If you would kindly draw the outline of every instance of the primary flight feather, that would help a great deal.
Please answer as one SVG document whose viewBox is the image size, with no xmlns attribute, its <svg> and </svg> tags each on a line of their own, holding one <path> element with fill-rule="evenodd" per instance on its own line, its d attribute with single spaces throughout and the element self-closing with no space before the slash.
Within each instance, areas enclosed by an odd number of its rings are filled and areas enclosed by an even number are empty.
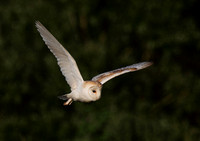
<svg viewBox="0 0 200 141">
<path fill-rule="evenodd" d="M 67 82 L 71 88 L 71 93 L 60 96 L 58 97 L 63 100 L 68 100 L 63 104 L 65 105 L 69 105 L 74 101 L 88 102 L 97 100 L 101 97 L 101 93 L 102 85 L 109 80 L 115 77 L 123 74 L 126 73 L 139 70 L 147 67 L 153 64 L 151 63 L 153 62 L 143 62 L 135 64 L 125 67 L 121 68 L 111 71 L 100 74 L 94 77 L 93 77 L 91 81 L 84 81 L 81 75 L 77 65 L 74 59 L 69 53 L 57 40 L 39 21 L 36 21 L 36 27 L 45 43 L 56 58 L 59 66 L 63 75 L 64 75 Z"/>
</svg>

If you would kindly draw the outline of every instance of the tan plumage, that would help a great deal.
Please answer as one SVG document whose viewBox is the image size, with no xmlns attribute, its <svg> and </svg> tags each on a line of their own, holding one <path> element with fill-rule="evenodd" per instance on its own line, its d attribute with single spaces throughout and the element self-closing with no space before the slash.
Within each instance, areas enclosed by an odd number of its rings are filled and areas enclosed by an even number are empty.
<svg viewBox="0 0 200 141">
<path fill-rule="evenodd" d="M 76 63 L 72 56 L 69 53 L 56 39 L 38 20 L 36 24 L 37 29 L 42 37 L 45 43 L 53 54 L 54 54 L 57 59 L 58 64 L 60 67 L 62 74 L 64 75 L 67 82 L 70 85 L 71 89 L 71 93 L 60 96 L 58 97 L 63 100 L 68 100 L 63 104 L 65 105 L 69 105 L 74 101 L 78 101 L 87 102 L 94 101 L 98 100 L 101 96 L 101 89 L 103 84 L 109 80 L 115 77 L 123 74 L 126 73 L 139 70 L 147 67 L 153 64 L 150 62 L 144 62 L 135 64 L 125 67 L 121 68 L 111 71 L 100 74 L 94 77 L 93 77 L 91 81 L 84 81 L 80 73 Z"/>
</svg>

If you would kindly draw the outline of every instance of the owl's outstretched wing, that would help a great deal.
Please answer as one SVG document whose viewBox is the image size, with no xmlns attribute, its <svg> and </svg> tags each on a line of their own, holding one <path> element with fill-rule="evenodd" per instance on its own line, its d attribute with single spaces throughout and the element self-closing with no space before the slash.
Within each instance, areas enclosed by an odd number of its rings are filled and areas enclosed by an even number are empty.
<svg viewBox="0 0 200 141">
<path fill-rule="evenodd" d="M 58 64 L 60 67 L 62 74 L 64 75 L 67 82 L 70 86 L 72 91 L 73 90 L 76 89 L 76 88 L 79 84 L 83 82 L 83 79 L 80 73 L 76 63 L 72 56 L 69 53 L 56 39 L 39 21 L 36 21 L 36 25 L 37 29 L 42 37 L 45 43 L 53 54 L 54 54 L 57 59 Z"/>
<path fill-rule="evenodd" d="M 113 71 L 106 72 L 98 75 L 92 78 L 92 81 L 97 81 L 101 83 L 102 84 L 103 84 L 109 80 L 113 78 L 123 74 L 126 73 L 139 70 L 142 69 L 143 69 L 150 66 L 151 64 L 152 66 L 152 62 L 143 62 L 135 64 L 129 66 L 113 70 Z"/>
</svg>

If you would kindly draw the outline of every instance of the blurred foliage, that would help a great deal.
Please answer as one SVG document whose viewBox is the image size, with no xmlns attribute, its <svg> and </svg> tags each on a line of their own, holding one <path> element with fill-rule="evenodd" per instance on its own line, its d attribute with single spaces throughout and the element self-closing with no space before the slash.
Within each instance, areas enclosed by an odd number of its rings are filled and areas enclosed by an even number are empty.
<svg viewBox="0 0 200 141">
<path fill-rule="evenodd" d="M 101 140 L 170 141 L 196 141 L 200 139 L 200 73 L 200 56 L 200 38 L 199 1 L 195 0 L 161 0 L 127 0 L 123 1 L 117 0 L 97 0 L 93 1 L 85 0 L 56 0 L 52 1 L 42 0 L 28 1 L 22 0 L 10 1 L 12 0 L 1 1 L 0 10 L 0 61 L 0 140 L 5 141 L 18 140 L 22 141 L 49 140 L 57 140 L 61 141 L 72 140 L 76 141 Z M 98 101 L 90 103 L 74 102 L 71 106 L 63 107 L 57 96 L 71 91 L 61 74 L 54 57 L 45 45 L 37 31 L 34 23 L 37 19 L 44 24 L 51 32 L 66 48 L 76 60 L 84 79 L 88 80 L 99 73 L 142 61 L 153 61 L 154 65 L 150 68 L 118 77 L 106 83 L 102 92 L 102 98 Z"/>
</svg>

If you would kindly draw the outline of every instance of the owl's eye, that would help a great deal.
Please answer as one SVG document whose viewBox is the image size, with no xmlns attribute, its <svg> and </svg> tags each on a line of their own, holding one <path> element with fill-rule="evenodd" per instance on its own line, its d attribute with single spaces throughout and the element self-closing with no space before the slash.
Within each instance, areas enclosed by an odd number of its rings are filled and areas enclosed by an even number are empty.
<svg viewBox="0 0 200 141">
<path fill-rule="evenodd" d="M 92 90 L 93 93 L 96 93 L 96 90 Z"/>
</svg>

